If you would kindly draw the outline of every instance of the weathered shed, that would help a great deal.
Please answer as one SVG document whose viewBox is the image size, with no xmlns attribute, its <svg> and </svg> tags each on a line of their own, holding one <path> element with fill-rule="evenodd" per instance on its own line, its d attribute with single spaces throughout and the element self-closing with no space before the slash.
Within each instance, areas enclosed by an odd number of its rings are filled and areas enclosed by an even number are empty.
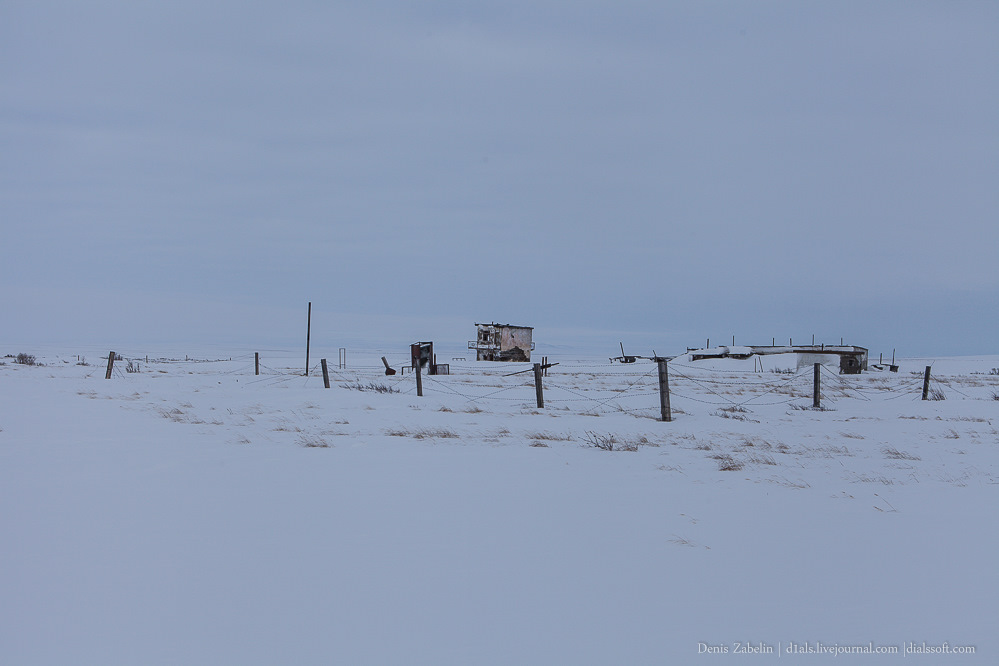
<svg viewBox="0 0 999 666">
<path fill-rule="evenodd" d="M 532 340 L 533 328 L 529 327 L 494 323 L 476 323 L 477 331 L 477 339 L 468 342 L 468 348 L 476 350 L 476 361 L 500 361 L 529 362 L 531 351 L 535 348 Z"/>
</svg>

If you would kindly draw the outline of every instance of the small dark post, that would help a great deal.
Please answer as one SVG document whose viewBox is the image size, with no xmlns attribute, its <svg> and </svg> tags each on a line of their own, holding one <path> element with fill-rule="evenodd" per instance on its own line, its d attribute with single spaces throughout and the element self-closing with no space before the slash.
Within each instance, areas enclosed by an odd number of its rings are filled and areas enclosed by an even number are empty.
<svg viewBox="0 0 999 666">
<path fill-rule="evenodd" d="M 544 408 L 543 391 L 541 372 L 542 374 L 541 364 L 535 363 L 533 365 L 537 402 L 537 408 Z"/>
<path fill-rule="evenodd" d="M 926 366 L 925 368 L 923 384 L 922 393 L 922 400 L 928 400 L 929 387 L 931 368 L 931 366 Z"/>
<path fill-rule="evenodd" d="M 328 389 L 330 388 L 330 382 L 326 359 L 322 357 L 321 362 L 324 384 L 325 388 Z"/>
<path fill-rule="evenodd" d="M 416 377 L 417 395 L 421 397 L 423 396 L 422 374 L 421 371 L 421 365 L 418 361 L 415 365 Z"/>
<path fill-rule="evenodd" d="M 255 375 L 259 375 L 260 374 L 259 369 L 259 352 L 255 352 Z"/>
<path fill-rule="evenodd" d="M 660 395 L 661 419 L 664 422 L 672 422 L 668 378 L 667 359 L 658 357 L 656 359 L 658 366 Z"/>
<path fill-rule="evenodd" d="M 813 408 L 817 409 L 821 409 L 820 394 L 820 371 L 821 363 L 815 363 L 814 366 L 813 391 Z"/>
<path fill-rule="evenodd" d="M 110 381 L 112 374 L 114 361 L 115 357 L 115 352 L 110 350 L 106 374 L 106 379 Z"/>
<path fill-rule="evenodd" d="M 311 327 L 311 302 L 309 302 L 308 305 L 307 333 L 307 345 L 306 362 L 305 375 L 308 376 L 309 374 L 309 359 L 310 349 Z"/>
</svg>

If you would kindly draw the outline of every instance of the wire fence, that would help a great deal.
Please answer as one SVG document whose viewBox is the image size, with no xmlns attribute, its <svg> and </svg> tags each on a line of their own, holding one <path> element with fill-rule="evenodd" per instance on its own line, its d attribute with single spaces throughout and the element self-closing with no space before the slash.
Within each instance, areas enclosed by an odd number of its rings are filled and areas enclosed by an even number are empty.
<svg viewBox="0 0 999 666">
<path fill-rule="evenodd" d="M 744 412 L 784 405 L 796 408 L 809 408 L 814 399 L 814 369 L 810 364 L 795 371 L 761 372 L 700 367 L 674 359 L 667 363 L 670 406 L 681 414 L 702 409 Z M 649 369 L 566 362 L 551 366 L 541 381 L 544 403 L 558 409 L 574 409 L 582 413 L 622 412 L 655 414 L 660 409 L 661 392 L 656 362 Z M 956 386 L 968 377 L 931 378 L 927 388 L 922 373 L 902 375 L 877 372 L 858 375 L 841 375 L 820 363 L 820 403 L 824 406 L 853 401 L 868 403 L 923 399 L 924 387 L 931 399 L 944 399 L 949 392 L 968 400 L 998 400 L 999 378 L 991 382 L 976 381 Z M 500 408 L 536 408 L 536 387 L 531 364 L 509 364 L 482 366 L 474 364 L 453 364 L 454 373 L 437 375 L 421 372 L 422 394 L 448 400 L 458 400 L 482 408 L 491 404 Z M 181 363 L 196 364 L 199 373 L 244 379 L 240 385 L 248 389 L 287 386 L 324 387 L 320 361 L 306 370 L 258 361 L 253 353 L 222 359 L 152 359 L 146 362 L 157 364 Z M 411 368 L 388 375 L 383 365 L 360 365 L 349 368 L 327 367 L 330 387 L 407 395 L 417 394 L 416 372 Z M 113 376 L 124 380 L 130 373 L 115 363 Z M 105 370 L 95 367 L 85 376 L 89 377 Z"/>
</svg>

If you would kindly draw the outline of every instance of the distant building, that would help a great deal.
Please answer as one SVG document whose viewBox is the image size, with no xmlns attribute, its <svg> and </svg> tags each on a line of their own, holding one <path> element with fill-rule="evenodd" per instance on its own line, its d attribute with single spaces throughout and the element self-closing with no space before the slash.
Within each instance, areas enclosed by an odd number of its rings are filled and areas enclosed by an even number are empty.
<svg viewBox="0 0 999 666">
<path fill-rule="evenodd" d="M 790 346 L 722 346 L 709 349 L 689 350 L 691 362 L 704 359 L 721 358 L 747 359 L 753 356 L 761 356 L 781 354 L 793 354 L 796 359 L 796 364 L 799 369 L 818 363 L 838 367 L 841 374 L 859 374 L 868 369 L 868 350 L 862 347 L 847 345 L 820 345 Z"/>
<path fill-rule="evenodd" d="M 488 323 L 476 323 L 477 331 L 477 339 L 468 342 L 468 349 L 473 349 L 477 351 L 476 361 L 496 361 L 529 362 L 531 351 L 535 348 L 532 340 L 533 328 L 506 324 Z"/>
</svg>

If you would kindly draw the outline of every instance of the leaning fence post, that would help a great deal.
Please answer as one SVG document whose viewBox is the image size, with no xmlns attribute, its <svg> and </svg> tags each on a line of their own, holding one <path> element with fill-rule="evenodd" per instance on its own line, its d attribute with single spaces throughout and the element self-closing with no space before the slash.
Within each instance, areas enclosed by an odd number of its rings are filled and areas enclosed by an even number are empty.
<svg viewBox="0 0 999 666">
<path fill-rule="evenodd" d="M 660 396 L 661 418 L 662 422 L 672 422 L 667 364 L 668 360 L 666 358 L 656 357 L 658 367 Z"/>
<path fill-rule="evenodd" d="M 821 388 L 820 371 L 821 363 L 815 363 L 814 366 L 813 389 L 813 409 L 821 409 L 820 392 Z"/>
<path fill-rule="evenodd" d="M 330 380 L 327 365 L 327 360 L 324 358 L 321 359 L 321 364 L 324 383 L 324 388 L 329 389 L 330 387 Z"/>
<path fill-rule="evenodd" d="M 110 380 L 112 376 L 113 365 L 115 357 L 115 351 L 110 351 L 106 373 L 106 379 Z"/>
<path fill-rule="evenodd" d="M 543 389 L 541 375 L 542 377 L 542 368 L 541 364 L 535 363 L 533 365 L 537 402 L 537 408 L 544 408 Z"/>
<path fill-rule="evenodd" d="M 418 359 L 415 364 L 416 368 L 416 379 L 417 395 L 421 397 L 423 396 L 423 390 L 421 368 L 421 364 Z"/>
<path fill-rule="evenodd" d="M 923 382 L 922 395 L 922 400 L 928 400 L 929 387 L 931 368 L 931 366 L 926 366 L 925 369 Z"/>
</svg>

